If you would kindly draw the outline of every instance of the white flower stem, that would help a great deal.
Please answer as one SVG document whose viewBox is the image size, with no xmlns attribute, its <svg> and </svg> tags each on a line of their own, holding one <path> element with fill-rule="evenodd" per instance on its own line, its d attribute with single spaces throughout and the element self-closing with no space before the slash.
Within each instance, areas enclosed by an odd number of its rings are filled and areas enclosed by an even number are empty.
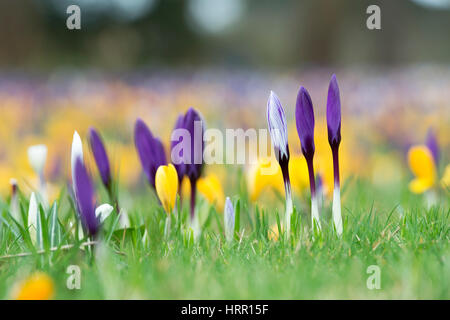
<svg viewBox="0 0 450 320">
<path fill-rule="evenodd" d="M 318 200 L 316 195 L 313 195 L 311 198 L 311 208 L 312 226 L 314 232 L 314 226 L 315 224 L 320 231 L 321 228 L 318 206 Z"/>
<path fill-rule="evenodd" d="M 290 233 L 291 221 L 291 217 L 293 210 L 293 206 L 292 199 L 290 182 L 286 180 L 285 185 L 286 207 L 285 216 L 285 225 L 286 235 L 287 239 L 289 239 Z"/>
<path fill-rule="evenodd" d="M 334 184 L 333 198 L 332 213 L 334 225 L 336 229 L 336 231 L 339 237 L 341 235 L 343 231 L 343 227 L 341 211 L 340 189 L 340 188 L 339 184 Z"/>
</svg>

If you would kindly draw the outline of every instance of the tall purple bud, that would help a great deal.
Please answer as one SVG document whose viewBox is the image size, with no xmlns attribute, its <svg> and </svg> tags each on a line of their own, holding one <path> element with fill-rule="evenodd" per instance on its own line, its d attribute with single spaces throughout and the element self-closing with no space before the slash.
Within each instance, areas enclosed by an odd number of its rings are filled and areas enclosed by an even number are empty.
<svg viewBox="0 0 450 320">
<path fill-rule="evenodd" d="M 108 192 L 111 192 L 112 186 L 112 180 L 111 175 L 110 164 L 104 144 L 102 139 L 98 132 L 93 128 L 89 128 L 89 139 L 91 150 L 93 154 L 101 179 Z"/>
<path fill-rule="evenodd" d="M 95 214 L 95 206 L 94 191 L 92 183 L 90 178 L 81 158 L 77 158 L 75 164 L 74 172 L 75 176 L 74 178 L 75 194 L 79 216 L 81 220 L 83 225 L 91 236 L 94 236 L 98 233 L 100 225 L 98 220 Z"/>
<path fill-rule="evenodd" d="M 334 173 L 334 182 L 333 201 L 332 212 L 334 225 L 338 235 L 342 235 L 343 228 L 341 212 L 340 187 L 339 160 L 339 147 L 341 140 L 341 109 L 339 88 L 336 77 L 333 73 L 331 78 L 328 91 L 327 106 L 327 118 L 328 138 L 332 153 Z"/>
<path fill-rule="evenodd" d="M 203 160 L 203 153 L 204 145 L 203 136 L 205 128 L 204 121 L 198 112 L 192 108 L 189 108 L 184 117 L 184 128 L 188 130 L 191 136 L 190 149 L 191 150 L 189 159 L 186 163 L 186 174 L 190 180 L 191 188 L 191 217 L 193 218 L 195 213 L 196 191 L 196 184 L 202 173 L 204 165 Z"/>
<path fill-rule="evenodd" d="M 301 86 L 297 95 L 296 108 L 296 120 L 297 130 L 301 145 L 302 152 L 305 157 L 307 163 L 309 175 L 311 194 L 311 205 L 312 227 L 315 225 L 320 229 L 320 224 L 318 206 L 315 183 L 315 179 L 313 161 L 315 149 L 314 140 L 314 126 L 315 124 L 313 107 L 311 99 L 309 94 L 305 88 Z"/>
<path fill-rule="evenodd" d="M 280 101 L 276 94 L 272 90 L 267 103 L 267 120 L 270 134 L 276 157 L 280 165 L 282 171 L 285 189 L 286 210 L 285 217 L 286 234 L 289 238 L 290 230 L 290 220 L 293 209 L 291 191 L 291 186 L 289 176 L 288 165 L 290 156 L 289 152 L 287 128 L 286 120 L 284 111 Z"/>
<path fill-rule="evenodd" d="M 142 119 L 137 119 L 134 130 L 134 136 L 135 144 L 140 160 L 143 170 L 151 186 L 155 189 L 155 178 L 156 172 L 159 166 L 167 164 L 166 158 L 163 146 L 160 140 L 154 137 L 149 129 Z"/>
<path fill-rule="evenodd" d="M 439 158 L 440 154 L 439 146 L 435 133 L 433 129 L 429 128 L 427 133 L 426 140 L 426 146 L 428 147 L 432 154 L 434 161 L 436 165 L 437 166 L 439 162 Z"/>
</svg>

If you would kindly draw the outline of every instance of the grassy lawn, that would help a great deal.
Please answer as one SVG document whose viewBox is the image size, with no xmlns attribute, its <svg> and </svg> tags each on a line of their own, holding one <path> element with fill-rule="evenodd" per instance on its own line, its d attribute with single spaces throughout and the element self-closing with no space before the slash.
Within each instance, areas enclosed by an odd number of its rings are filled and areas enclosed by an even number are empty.
<svg viewBox="0 0 450 320">
<path fill-rule="evenodd" d="M 117 215 L 112 214 L 104 223 L 101 234 L 93 246 L 79 247 L 86 239 L 79 239 L 70 231 L 69 224 L 76 221 L 70 199 L 63 190 L 55 208 L 41 211 L 44 253 L 38 253 L 38 245 L 29 241 L 29 231 L 13 222 L 9 214 L 7 201 L 2 203 L 3 211 L 0 233 L 0 298 L 9 298 L 16 282 L 36 270 L 43 270 L 54 280 L 55 298 L 68 299 L 314 299 L 450 299 L 449 200 L 441 200 L 440 205 L 426 209 L 421 197 L 410 194 L 404 185 L 378 190 L 362 180 L 349 182 L 343 193 L 344 232 L 341 239 L 337 237 L 329 224 L 330 218 L 329 201 L 325 201 L 322 210 L 322 233 L 311 233 L 308 200 L 295 197 L 296 212 L 293 217 L 290 241 L 275 235 L 278 231 L 277 216 L 282 222 L 283 201 L 274 201 L 272 207 L 264 208 L 247 201 L 245 191 L 232 198 L 239 209 L 240 233 L 232 243 L 226 243 L 223 233 L 223 215 L 202 201 L 198 211 L 201 215 L 202 233 L 196 241 L 185 232 L 188 215 L 187 200 L 180 212 L 173 217 L 170 237 L 164 238 L 165 214 L 148 187 L 134 195 L 130 211 L 131 229 L 117 230 Z M 81 271 L 80 290 L 68 290 L 68 265 L 77 265 Z M 380 268 L 380 289 L 368 290 L 367 280 L 373 273 L 372 264 Z M 52 212 L 58 213 L 57 239 L 49 239 L 54 226 Z M 26 213 L 28 202 L 24 197 L 21 201 L 22 210 Z M 29 256 L 14 256 L 25 252 L 32 252 Z M 49 251 L 51 241 L 57 249 Z"/>
</svg>

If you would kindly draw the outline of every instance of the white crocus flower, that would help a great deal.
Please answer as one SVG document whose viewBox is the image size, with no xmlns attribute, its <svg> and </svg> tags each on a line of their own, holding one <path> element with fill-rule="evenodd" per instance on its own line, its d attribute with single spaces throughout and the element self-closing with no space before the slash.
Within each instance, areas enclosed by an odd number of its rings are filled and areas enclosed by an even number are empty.
<svg viewBox="0 0 450 320">
<path fill-rule="evenodd" d="M 38 145 L 36 145 L 28 147 L 28 158 L 29 162 L 33 169 L 39 177 L 43 176 L 43 170 L 46 162 L 47 154 L 47 149 L 46 145 L 42 144 Z"/>
<path fill-rule="evenodd" d="M 31 166 L 37 175 L 39 179 L 39 193 L 46 204 L 47 200 L 47 194 L 46 185 L 44 177 L 44 169 L 47 157 L 47 147 L 43 143 L 38 145 L 30 146 L 27 151 L 28 155 L 28 159 Z"/>
<path fill-rule="evenodd" d="M 101 205 L 96 208 L 95 213 L 96 217 L 99 218 L 101 223 L 102 223 L 106 220 L 113 210 L 115 208 L 109 204 L 106 203 Z"/>
<path fill-rule="evenodd" d="M 16 221 L 21 222 L 22 220 L 19 209 L 18 188 L 18 184 L 16 179 L 12 178 L 11 180 L 10 178 L 11 191 L 10 212 L 12 216 Z"/>
<path fill-rule="evenodd" d="M 35 194 L 32 192 L 29 203 L 28 218 L 28 228 L 30 235 L 31 239 L 35 244 L 37 239 L 36 235 L 37 221 L 39 212 L 38 211 L 38 206 Z"/>
<path fill-rule="evenodd" d="M 83 162 L 83 151 L 82 142 L 80 137 L 77 131 L 75 131 L 73 137 L 71 153 L 71 163 L 72 181 L 75 186 L 75 165 L 75 164 L 78 158 L 80 158 Z M 74 186 L 74 191 L 75 189 L 75 187 Z"/>
<path fill-rule="evenodd" d="M 231 242 L 233 239 L 235 224 L 235 213 L 233 205 L 229 197 L 226 198 L 226 199 L 224 211 L 224 219 L 225 235 L 228 242 Z"/>
</svg>

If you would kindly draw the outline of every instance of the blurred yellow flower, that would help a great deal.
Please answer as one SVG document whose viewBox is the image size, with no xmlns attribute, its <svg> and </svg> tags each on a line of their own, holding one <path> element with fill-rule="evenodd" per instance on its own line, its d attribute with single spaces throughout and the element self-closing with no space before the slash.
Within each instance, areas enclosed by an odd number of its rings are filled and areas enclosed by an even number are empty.
<svg viewBox="0 0 450 320">
<path fill-rule="evenodd" d="M 42 272 L 36 272 L 18 284 L 13 291 L 13 298 L 17 300 L 47 300 L 52 299 L 55 290 L 53 280 L 46 274 Z"/>
<path fill-rule="evenodd" d="M 283 181 L 281 169 L 276 159 L 268 158 L 260 158 L 255 165 L 250 168 L 248 175 L 248 185 L 250 197 L 252 201 L 257 200 L 261 193 L 265 188 L 269 187 L 273 188 L 277 190 L 281 193 L 284 192 Z"/>
<path fill-rule="evenodd" d="M 197 188 L 200 194 L 201 194 L 207 199 L 209 203 L 215 205 L 219 212 L 223 212 L 225 197 L 222 186 L 218 177 L 213 173 L 201 178 L 197 181 Z"/>
<path fill-rule="evenodd" d="M 408 152 L 408 163 L 411 170 L 415 177 L 409 184 L 409 188 L 411 192 L 419 194 L 424 192 L 431 188 L 435 184 L 436 180 L 436 170 L 434 161 L 430 150 L 426 146 L 422 145 L 418 145 L 410 148 Z"/>
<path fill-rule="evenodd" d="M 444 171 L 444 174 L 441 180 L 441 184 L 443 188 L 450 188 L 450 164 L 447 164 Z"/>
<path fill-rule="evenodd" d="M 268 231 L 268 236 L 269 240 L 276 241 L 277 241 L 279 237 L 279 233 L 278 226 L 276 223 L 272 225 Z"/>
<path fill-rule="evenodd" d="M 155 185 L 157 194 L 167 214 L 170 214 L 173 210 L 175 206 L 177 192 L 178 190 L 178 178 L 177 173 L 175 168 L 172 164 L 166 165 L 168 166 L 163 165 L 158 168 L 155 177 Z"/>
<path fill-rule="evenodd" d="M 293 191 L 299 196 L 309 185 L 309 177 L 307 165 L 305 158 L 302 156 L 296 155 L 292 155 L 289 161 L 289 175 Z"/>
<path fill-rule="evenodd" d="M 184 176 L 181 182 L 180 193 L 182 199 L 188 199 L 190 196 L 191 191 L 191 187 L 189 179 L 187 176 Z"/>
</svg>

